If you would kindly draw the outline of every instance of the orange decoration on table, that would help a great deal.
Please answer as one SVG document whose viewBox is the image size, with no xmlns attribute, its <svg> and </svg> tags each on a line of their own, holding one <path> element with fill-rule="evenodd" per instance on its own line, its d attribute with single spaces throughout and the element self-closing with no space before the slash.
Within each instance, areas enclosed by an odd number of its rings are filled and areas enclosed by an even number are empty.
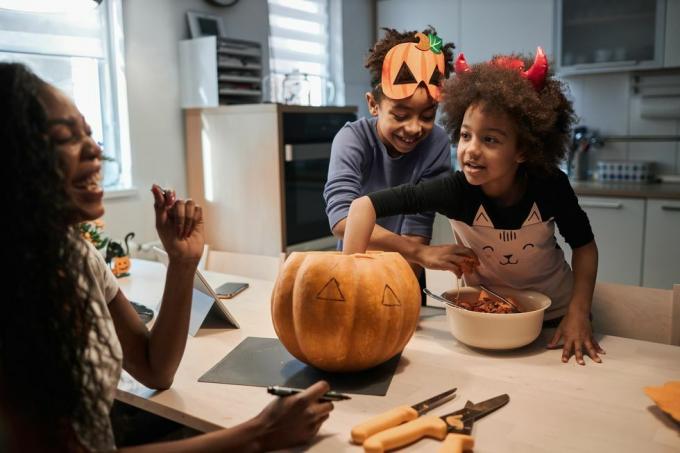
<svg viewBox="0 0 680 453">
<path fill-rule="evenodd" d="M 673 417 L 676 421 L 680 422 L 680 381 L 670 381 L 659 387 L 645 387 L 644 391 L 656 404 L 659 408 Z"/>
</svg>

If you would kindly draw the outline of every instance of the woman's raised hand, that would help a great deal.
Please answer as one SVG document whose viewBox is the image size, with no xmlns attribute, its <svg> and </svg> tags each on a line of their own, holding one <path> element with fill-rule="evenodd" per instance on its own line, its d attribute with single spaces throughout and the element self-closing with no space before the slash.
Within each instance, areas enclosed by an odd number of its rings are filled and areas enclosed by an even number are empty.
<svg viewBox="0 0 680 453">
<path fill-rule="evenodd" d="M 155 184 L 151 188 L 154 198 L 154 206 L 157 232 L 170 259 L 188 260 L 198 262 L 202 256 L 204 245 L 204 230 L 202 208 L 190 199 L 185 200 L 177 199 L 174 190 L 164 190 L 159 186 Z"/>
</svg>

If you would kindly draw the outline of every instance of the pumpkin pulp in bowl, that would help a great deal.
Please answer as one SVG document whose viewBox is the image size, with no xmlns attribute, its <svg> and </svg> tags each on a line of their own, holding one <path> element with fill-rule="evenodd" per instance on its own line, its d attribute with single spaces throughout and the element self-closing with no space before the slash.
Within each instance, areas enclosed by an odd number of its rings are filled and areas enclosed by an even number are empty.
<svg viewBox="0 0 680 453">
<path fill-rule="evenodd" d="M 506 297 L 510 297 L 519 304 L 523 311 L 519 313 L 487 313 L 468 310 L 458 307 L 446 306 L 447 320 L 451 332 L 456 339 L 467 345 L 484 349 L 500 350 L 517 348 L 527 345 L 537 338 L 541 330 L 545 311 L 551 304 L 550 297 L 535 291 L 514 289 L 509 287 L 497 286 L 489 286 L 493 291 Z M 460 291 L 460 300 L 472 305 L 477 301 L 481 290 L 476 287 L 462 287 Z M 446 291 L 442 296 L 450 300 L 455 300 L 457 290 Z"/>
</svg>

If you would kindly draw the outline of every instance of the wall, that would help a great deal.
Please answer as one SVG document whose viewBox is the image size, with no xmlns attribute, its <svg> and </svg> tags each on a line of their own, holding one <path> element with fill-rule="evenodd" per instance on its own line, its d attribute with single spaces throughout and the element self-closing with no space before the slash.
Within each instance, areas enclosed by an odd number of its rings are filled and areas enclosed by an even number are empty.
<svg viewBox="0 0 680 453">
<path fill-rule="evenodd" d="M 267 0 L 245 0 L 229 8 L 214 7 L 202 0 L 123 0 L 123 8 L 128 96 L 133 182 L 138 191 L 134 196 L 105 199 L 106 214 L 105 218 L 107 235 L 121 239 L 129 231 L 135 231 L 137 243 L 157 240 L 152 206 L 153 202 L 149 189 L 153 182 L 177 189 L 178 196 L 186 196 L 186 175 L 183 119 L 179 99 L 178 40 L 189 38 L 185 14 L 189 10 L 209 12 L 223 17 L 228 36 L 260 41 L 267 51 L 268 19 Z M 264 56 L 265 74 L 268 70 L 268 54 Z"/>
<path fill-rule="evenodd" d="M 345 89 L 345 97 L 346 105 L 355 105 L 359 108 L 357 116 L 368 116 L 368 112 L 364 94 L 370 90 L 370 76 L 368 71 L 364 66 L 364 59 L 370 47 L 374 44 L 376 18 L 374 1 L 364 0 L 342 0 L 343 70 Z"/>
<path fill-rule="evenodd" d="M 580 124 L 597 129 L 602 135 L 680 135 L 680 120 L 643 119 L 640 114 L 641 96 L 632 92 L 633 73 L 596 74 L 584 76 L 571 76 L 565 79 L 570 88 L 576 111 L 580 118 Z M 589 161 L 591 169 L 596 165 L 597 160 L 650 160 L 657 162 L 657 174 L 680 174 L 680 142 L 648 142 L 614 143 L 605 143 L 604 148 L 591 152 Z M 662 74 L 676 79 L 676 84 L 680 84 L 680 72 L 667 70 Z"/>
</svg>

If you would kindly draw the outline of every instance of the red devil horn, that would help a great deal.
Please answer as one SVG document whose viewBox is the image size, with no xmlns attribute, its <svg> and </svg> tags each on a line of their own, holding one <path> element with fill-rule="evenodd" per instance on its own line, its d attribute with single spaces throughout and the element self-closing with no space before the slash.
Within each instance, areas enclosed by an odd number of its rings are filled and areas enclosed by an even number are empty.
<svg viewBox="0 0 680 453">
<path fill-rule="evenodd" d="M 463 53 L 461 52 L 458 56 L 454 64 L 455 73 L 460 74 L 471 71 L 471 69 L 468 64 Z"/>
<path fill-rule="evenodd" d="M 544 86 L 546 77 L 548 70 L 548 64 L 546 56 L 542 48 L 538 46 L 534 62 L 531 67 L 526 71 L 521 74 L 528 79 L 537 91 L 541 91 Z"/>
</svg>

